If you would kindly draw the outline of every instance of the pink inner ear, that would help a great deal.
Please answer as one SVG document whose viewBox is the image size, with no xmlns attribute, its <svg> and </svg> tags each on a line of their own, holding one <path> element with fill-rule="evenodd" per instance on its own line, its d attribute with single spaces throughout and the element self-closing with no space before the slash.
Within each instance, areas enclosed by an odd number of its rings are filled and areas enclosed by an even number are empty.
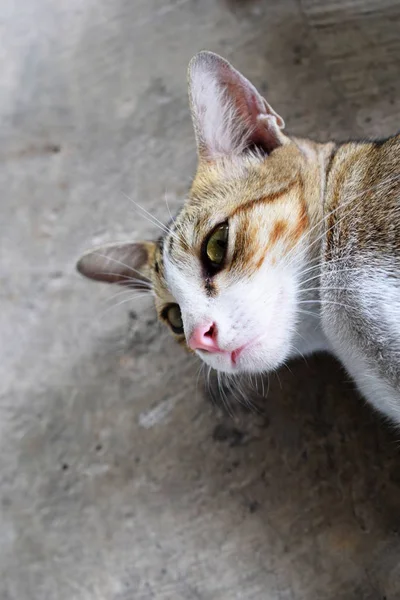
<svg viewBox="0 0 400 600">
<path fill-rule="evenodd" d="M 264 152 L 269 153 L 286 142 L 286 138 L 280 131 L 284 126 L 284 122 L 273 110 L 252 84 L 226 61 L 217 55 L 206 52 L 201 52 L 193 58 L 189 66 L 189 90 L 192 114 L 199 154 L 202 159 L 209 160 L 222 156 L 238 155 L 252 147 L 260 148 Z"/>
<path fill-rule="evenodd" d="M 257 146 L 269 153 L 282 143 L 280 139 L 279 130 L 284 127 L 284 121 L 268 104 L 249 81 L 229 67 L 222 65 L 220 75 L 220 85 L 225 88 L 226 97 L 235 105 L 237 117 L 245 124 L 249 131 L 248 142 L 248 147 Z"/>
</svg>

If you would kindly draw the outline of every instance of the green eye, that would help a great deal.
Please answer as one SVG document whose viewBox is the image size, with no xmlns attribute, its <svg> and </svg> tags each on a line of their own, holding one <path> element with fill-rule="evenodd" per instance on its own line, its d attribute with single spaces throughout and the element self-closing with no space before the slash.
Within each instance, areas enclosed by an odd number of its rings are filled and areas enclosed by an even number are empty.
<svg viewBox="0 0 400 600">
<path fill-rule="evenodd" d="M 168 321 L 173 332 L 179 335 L 183 334 L 184 330 L 183 329 L 183 323 L 180 308 L 178 304 L 172 304 L 165 310 L 165 317 Z"/>
<path fill-rule="evenodd" d="M 205 248 L 205 252 L 208 260 L 214 269 L 221 267 L 226 255 L 228 244 L 228 236 L 229 228 L 228 223 L 223 223 L 216 228 L 211 234 L 207 240 Z"/>
</svg>

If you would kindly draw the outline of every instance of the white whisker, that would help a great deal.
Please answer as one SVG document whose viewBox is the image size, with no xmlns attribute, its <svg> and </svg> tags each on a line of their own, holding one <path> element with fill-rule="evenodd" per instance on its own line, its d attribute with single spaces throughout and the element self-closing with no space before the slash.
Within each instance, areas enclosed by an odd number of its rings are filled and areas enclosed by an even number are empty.
<svg viewBox="0 0 400 600">
<path fill-rule="evenodd" d="M 353 310 L 353 307 L 350 306 L 342 303 L 328 300 L 324 300 L 317 299 L 313 300 L 303 300 L 299 301 L 299 304 L 315 304 L 326 305 L 328 304 L 333 305 L 337 305 L 350 310 Z"/>
<path fill-rule="evenodd" d="M 145 293 L 149 298 L 149 294 L 146 292 L 140 292 L 136 291 L 131 288 L 127 288 L 129 289 L 124 289 L 119 291 L 111 296 L 106 298 L 105 301 L 108 302 L 116 298 L 127 295 L 129 294 L 132 299 L 143 296 Z"/>
<path fill-rule="evenodd" d="M 118 307 L 127 302 L 139 299 L 148 298 L 149 298 L 148 294 L 146 293 L 142 293 L 144 294 L 137 294 L 121 301 L 116 304 L 114 304 L 110 306 L 105 310 L 98 315 L 97 319 L 102 319 L 109 311 Z"/>
<path fill-rule="evenodd" d="M 390 177 L 375 185 L 351 197 L 343 203 L 338 206 L 325 215 L 310 229 L 305 233 L 285 257 L 285 262 L 298 247 L 316 228 L 320 226 L 333 214 L 337 211 L 346 208 L 349 204 L 355 200 L 360 199 L 355 206 L 350 209 L 350 213 L 347 213 L 337 221 L 327 230 L 324 229 L 322 233 L 312 242 L 307 246 L 307 251 L 319 241 L 331 230 L 339 224 L 344 218 L 348 217 L 351 212 L 357 208 L 363 197 L 367 193 L 385 186 L 393 181 L 400 179 L 400 175 L 398 176 Z"/>
<path fill-rule="evenodd" d="M 158 219 L 138 203 L 130 197 L 125 193 L 123 191 L 123 195 L 139 209 L 142 211 L 142 217 L 144 218 L 159 228 L 165 233 L 170 235 L 179 241 L 179 238 L 171 230 L 171 229 L 166 226 Z"/>
<path fill-rule="evenodd" d="M 142 274 L 136 269 L 130 266 L 125 263 L 113 258 L 113 257 L 105 255 L 97 251 L 93 251 L 93 254 L 95 254 L 101 257 L 111 261 L 122 266 L 123 266 L 134 273 L 138 274 L 142 278 Z"/>
<path fill-rule="evenodd" d="M 234 419 L 235 417 L 233 410 L 229 402 L 228 398 L 221 382 L 221 377 L 222 375 L 220 371 L 217 371 L 217 374 L 218 386 L 221 398 L 226 409 L 226 410 L 231 418 Z"/>
</svg>

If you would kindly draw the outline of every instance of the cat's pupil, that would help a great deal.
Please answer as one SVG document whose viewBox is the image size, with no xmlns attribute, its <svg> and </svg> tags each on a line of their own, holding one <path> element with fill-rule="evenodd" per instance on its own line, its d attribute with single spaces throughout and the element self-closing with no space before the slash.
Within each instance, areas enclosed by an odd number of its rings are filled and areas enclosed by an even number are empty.
<svg viewBox="0 0 400 600">
<path fill-rule="evenodd" d="M 228 223 L 223 223 L 216 228 L 211 234 L 206 244 L 206 256 L 211 265 L 214 269 L 221 266 L 224 260 L 226 254 L 228 238 Z"/>
<path fill-rule="evenodd" d="M 210 259 L 214 262 L 219 263 L 221 262 L 224 256 L 226 245 L 224 241 L 216 239 L 211 239 L 208 248 L 208 255 Z"/>
</svg>

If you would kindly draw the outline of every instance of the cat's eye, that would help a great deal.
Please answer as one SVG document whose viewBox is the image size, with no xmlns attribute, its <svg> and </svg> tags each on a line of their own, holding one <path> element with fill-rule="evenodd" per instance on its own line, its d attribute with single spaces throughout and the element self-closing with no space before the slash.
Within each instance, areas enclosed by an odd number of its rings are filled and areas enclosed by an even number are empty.
<svg viewBox="0 0 400 600">
<path fill-rule="evenodd" d="M 217 226 L 212 232 L 206 240 L 205 247 L 205 255 L 206 261 L 211 268 L 216 271 L 222 268 L 225 259 L 228 246 L 228 239 L 229 227 L 227 221 Z"/>
<path fill-rule="evenodd" d="M 166 309 L 164 313 L 165 318 L 167 319 L 172 330 L 176 334 L 180 335 L 184 333 L 182 317 L 180 308 L 178 304 L 170 304 Z"/>
</svg>

